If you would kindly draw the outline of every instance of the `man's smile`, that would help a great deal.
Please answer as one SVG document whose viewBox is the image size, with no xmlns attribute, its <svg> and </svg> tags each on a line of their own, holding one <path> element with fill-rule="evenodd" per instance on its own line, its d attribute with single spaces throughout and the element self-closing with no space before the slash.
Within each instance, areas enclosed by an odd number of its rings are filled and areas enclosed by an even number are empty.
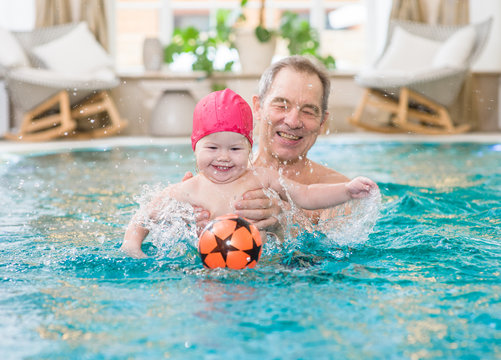
<svg viewBox="0 0 501 360">
<path fill-rule="evenodd" d="M 276 133 L 281 137 L 290 140 L 297 140 L 301 139 L 301 137 L 288 133 L 283 132 L 279 131 Z"/>
</svg>

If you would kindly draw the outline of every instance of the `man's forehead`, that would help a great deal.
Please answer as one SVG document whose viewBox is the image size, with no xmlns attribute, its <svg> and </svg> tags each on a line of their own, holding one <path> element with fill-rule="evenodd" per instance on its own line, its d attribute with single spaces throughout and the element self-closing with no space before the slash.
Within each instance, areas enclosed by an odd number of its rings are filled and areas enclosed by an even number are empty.
<svg viewBox="0 0 501 360">
<path fill-rule="evenodd" d="M 321 102 L 323 92 L 322 89 L 322 84 L 318 76 L 313 73 L 303 72 L 292 69 L 284 68 L 279 71 L 275 77 L 271 85 L 271 90 L 268 94 L 269 96 L 269 100 L 282 99 L 290 101 L 295 101 L 308 99 L 309 102 Z"/>
<path fill-rule="evenodd" d="M 322 82 L 317 74 L 304 71 L 300 71 L 292 68 L 283 68 L 276 74 L 273 80 L 271 85 L 277 87 L 284 83 L 288 83 L 292 82 L 295 84 L 295 88 L 313 89 L 322 88 Z"/>
</svg>

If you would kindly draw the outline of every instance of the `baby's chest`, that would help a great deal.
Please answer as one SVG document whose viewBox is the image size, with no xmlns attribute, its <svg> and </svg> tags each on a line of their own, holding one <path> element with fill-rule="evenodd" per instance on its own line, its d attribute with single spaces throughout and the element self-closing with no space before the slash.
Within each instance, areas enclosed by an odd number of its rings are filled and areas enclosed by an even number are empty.
<svg viewBox="0 0 501 360">
<path fill-rule="evenodd" d="M 194 201 L 193 203 L 199 202 L 201 206 L 208 210 L 211 214 L 211 218 L 222 215 L 234 212 L 235 208 L 235 203 L 240 200 L 246 191 L 250 190 L 248 186 L 236 184 L 231 186 L 216 186 L 205 187 L 199 191 L 198 201 Z"/>
</svg>

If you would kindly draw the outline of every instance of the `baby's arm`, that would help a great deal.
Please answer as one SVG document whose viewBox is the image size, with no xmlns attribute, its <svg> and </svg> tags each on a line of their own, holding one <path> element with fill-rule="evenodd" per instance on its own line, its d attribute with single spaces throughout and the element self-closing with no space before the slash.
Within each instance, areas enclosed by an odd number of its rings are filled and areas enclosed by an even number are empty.
<svg viewBox="0 0 501 360">
<path fill-rule="evenodd" d="M 142 251 L 141 247 L 144 240 L 150 231 L 142 225 L 146 220 L 145 218 L 153 219 L 157 218 L 160 209 L 166 197 L 170 195 L 171 192 L 169 187 L 164 190 L 146 206 L 145 214 L 144 212 L 140 213 L 139 211 L 134 215 L 129 224 L 125 233 L 121 249 L 123 251 L 128 255 L 135 258 L 144 258 L 148 256 Z"/>
<path fill-rule="evenodd" d="M 377 185 L 370 179 L 363 177 L 358 177 L 348 182 L 333 184 L 317 184 L 305 185 L 283 177 L 279 177 L 268 172 L 268 177 L 271 187 L 280 194 L 282 198 L 286 199 L 286 192 L 284 186 L 285 185 L 287 192 L 295 203 L 301 208 L 309 210 L 323 209 L 339 205 L 346 202 L 351 199 L 356 198 L 362 198 L 368 196 L 372 189 L 377 189 Z"/>
<path fill-rule="evenodd" d="M 143 258 L 147 257 L 145 253 L 141 250 L 142 243 L 148 234 L 149 230 L 140 225 L 140 220 L 136 214 L 132 219 L 129 224 L 125 234 L 121 249 L 123 251 L 128 255 L 135 258 Z"/>
</svg>

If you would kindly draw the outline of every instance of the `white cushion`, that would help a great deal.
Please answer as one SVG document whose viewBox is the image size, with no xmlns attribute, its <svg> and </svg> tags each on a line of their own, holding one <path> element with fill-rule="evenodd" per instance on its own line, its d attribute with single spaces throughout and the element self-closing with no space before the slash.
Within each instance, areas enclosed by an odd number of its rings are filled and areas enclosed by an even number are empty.
<svg viewBox="0 0 501 360">
<path fill-rule="evenodd" d="M 103 68 L 111 68 L 113 63 L 111 58 L 97 41 L 88 28 L 87 24 L 83 22 L 79 24 L 70 32 L 48 43 L 33 48 L 32 53 L 39 58 L 49 69 L 68 74 L 74 73 L 77 74 L 91 74 Z"/>
<path fill-rule="evenodd" d="M 435 41 L 412 34 L 397 26 L 394 31 L 391 41 L 383 56 L 375 67 L 379 70 L 416 71 L 432 67 L 432 61 L 441 46 L 441 42 Z"/>
<path fill-rule="evenodd" d="M 54 84 L 58 83 L 65 84 L 72 84 L 66 86 L 77 87 L 82 84 L 77 84 L 79 83 L 88 84 L 89 81 L 95 81 L 105 83 L 110 83 L 116 81 L 115 73 L 109 69 L 102 69 L 92 74 L 72 73 L 74 74 L 64 73 L 48 69 L 41 69 L 30 67 L 19 67 L 11 71 L 10 76 L 12 79 L 29 83 L 42 84 Z"/>
<path fill-rule="evenodd" d="M 29 66 L 29 61 L 23 49 L 13 34 L 9 31 L 0 27 L 0 65 L 7 68 L 21 66 Z"/>
<path fill-rule="evenodd" d="M 476 34 L 474 26 L 468 26 L 453 34 L 441 47 L 433 59 L 433 67 L 445 67 L 460 68 L 464 66 L 475 42 Z"/>
</svg>

